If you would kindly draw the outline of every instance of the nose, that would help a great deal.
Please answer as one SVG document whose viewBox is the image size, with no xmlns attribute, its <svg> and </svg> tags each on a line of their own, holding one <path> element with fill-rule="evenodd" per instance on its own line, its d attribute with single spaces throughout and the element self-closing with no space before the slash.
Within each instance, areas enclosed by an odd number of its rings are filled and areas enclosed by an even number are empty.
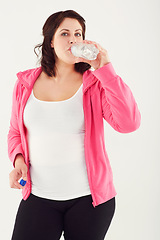
<svg viewBox="0 0 160 240">
<path fill-rule="evenodd" d="M 76 43 L 76 37 L 72 36 L 73 37 L 70 37 L 69 43 L 72 44 Z"/>
<path fill-rule="evenodd" d="M 76 41 L 72 41 L 71 39 L 70 44 L 72 44 L 76 43 Z"/>
</svg>

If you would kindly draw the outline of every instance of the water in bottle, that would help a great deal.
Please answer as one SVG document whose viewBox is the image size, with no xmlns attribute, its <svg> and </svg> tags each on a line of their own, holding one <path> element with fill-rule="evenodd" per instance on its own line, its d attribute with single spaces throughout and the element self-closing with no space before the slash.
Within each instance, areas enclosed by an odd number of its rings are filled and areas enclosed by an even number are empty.
<svg viewBox="0 0 160 240">
<path fill-rule="evenodd" d="M 76 57 L 80 57 L 84 58 L 88 60 L 94 60 L 96 59 L 99 52 L 99 50 L 94 46 L 96 45 L 84 43 L 82 42 L 78 42 L 80 43 L 76 43 L 72 45 L 71 50 L 72 54 Z"/>
</svg>

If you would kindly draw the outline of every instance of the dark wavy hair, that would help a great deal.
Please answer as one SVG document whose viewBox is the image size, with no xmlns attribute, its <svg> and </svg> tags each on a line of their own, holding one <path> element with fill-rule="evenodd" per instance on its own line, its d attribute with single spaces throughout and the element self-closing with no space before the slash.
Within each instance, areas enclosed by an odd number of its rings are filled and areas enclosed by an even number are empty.
<svg viewBox="0 0 160 240">
<path fill-rule="evenodd" d="M 34 53 L 39 57 L 35 50 L 37 47 L 39 51 L 40 54 L 41 52 L 41 57 L 39 61 L 38 62 L 41 66 L 43 71 L 50 77 L 54 76 L 55 77 L 56 76 L 55 61 L 55 53 L 53 48 L 51 48 L 51 41 L 57 29 L 62 22 L 65 18 L 73 18 L 77 20 L 79 20 L 78 21 L 82 27 L 82 33 L 83 41 L 85 38 L 85 32 L 86 28 L 85 23 L 85 19 L 76 12 L 72 10 L 68 10 L 64 11 L 60 11 L 53 14 L 49 16 L 44 25 L 42 29 L 42 35 L 44 36 L 43 43 L 39 44 L 34 47 Z M 74 66 L 75 71 L 83 74 L 84 72 L 90 68 L 91 68 L 91 65 L 87 63 L 81 62 L 77 63 L 75 63 L 75 68 Z M 41 46 L 43 48 L 40 50 Z"/>
</svg>

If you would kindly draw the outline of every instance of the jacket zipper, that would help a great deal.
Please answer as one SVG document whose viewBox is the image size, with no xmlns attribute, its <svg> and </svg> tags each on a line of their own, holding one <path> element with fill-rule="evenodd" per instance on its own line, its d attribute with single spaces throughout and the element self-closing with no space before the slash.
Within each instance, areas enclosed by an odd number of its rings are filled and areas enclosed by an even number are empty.
<svg viewBox="0 0 160 240">
<path fill-rule="evenodd" d="M 91 193 L 93 200 L 92 204 L 95 208 L 96 205 L 96 202 L 94 193 L 92 187 L 90 176 L 90 173 L 88 176 L 89 182 Z M 84 101 L 85 96 L 84 96 L 89 87 L 94 84 L 97 80 L 96 80 L 90 84 L 85 90 L 83 97 L 83 103 Z M 85 159 L 88 171 L 90 172 L 89 164 L 87 160 L 86 162 L 87 156 L 85 156 Z M 84 125 L 87 125 L 86 116 L 85 118 L 86 114 L 85 115 L 86 111 L 85 106 L 84 108 L 84 112 L 85 110 L 84 114 L 85 122 L 86 124 Z M 84 142 L 85 147 L 86 145 L 86 135 L 85 133 Z M 86 148 L 85 151 L 86 153 Z"/>
<path fill-rule="evenodd" d="M 27 90 L 26 95 L 25 97 L 23 107 L 22 105 L 21 120 L 22 126 L 23 138 L 26 152 L 25 156 L 26 158 L 26 162 L 28 169 L 29 172 L 29 155 L 27 142 L 26 137 L 24 132 L 23 119 L 24 109 L 27 101 L 30 95 L 28 92 L 28 88 L 26 86 Z M 31 187 L 30 185 L 31 183 L 28 184 L 29 190 L 31 193 Z M 26 193 L 23 198 L 24 198 L 25 201 L 26 199 L 26 197 L 28 193 L 27 191 Z"/>
</svg>

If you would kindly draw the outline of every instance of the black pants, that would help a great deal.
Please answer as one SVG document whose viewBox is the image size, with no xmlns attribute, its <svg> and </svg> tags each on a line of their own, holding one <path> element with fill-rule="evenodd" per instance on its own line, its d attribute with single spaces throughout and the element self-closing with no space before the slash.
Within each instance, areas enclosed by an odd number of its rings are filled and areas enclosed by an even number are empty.
<svg viewBox="0 0 160 240">
<path fill-rule="evenodd" d="M 64 240 L 100 240 L 104 239 L 111 222 L 113 216 L 115 211 L 115 197 L 106 202 L 99 205 L 94 208 L 92 204 L 92 199 L 91 195 L 84 196 L 77 198 L 69 200 L 63 201 L 52 200 L 41 198 L 36 196 L 31 193 L 27 200 L 21 200 L 17 213 L 12 237 L 12 240 L 59 240 L 64 230 Z"/>
</svg>

